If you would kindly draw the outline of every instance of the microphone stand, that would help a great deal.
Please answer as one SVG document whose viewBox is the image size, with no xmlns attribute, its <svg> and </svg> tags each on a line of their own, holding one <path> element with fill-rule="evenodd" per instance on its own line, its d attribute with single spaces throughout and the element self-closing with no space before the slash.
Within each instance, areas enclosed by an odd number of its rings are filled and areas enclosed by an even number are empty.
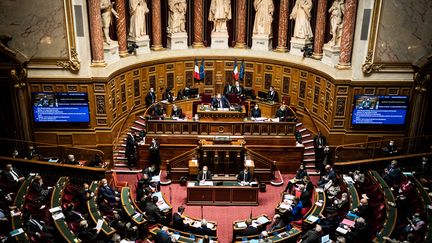
<svg viewBox="0 0 432 243">
<path fill-rule="evenodd" d="M 169 194 L 170 192 L 169 197 L 170 203 L 172 206 L 172 192 L 171 183 L 169 186 Z"/>
<path fill-rule="evenodd" d="M 201 205 L 201 219 L 205 218 L 203 216 L 203 205 Z"/>
</svg>

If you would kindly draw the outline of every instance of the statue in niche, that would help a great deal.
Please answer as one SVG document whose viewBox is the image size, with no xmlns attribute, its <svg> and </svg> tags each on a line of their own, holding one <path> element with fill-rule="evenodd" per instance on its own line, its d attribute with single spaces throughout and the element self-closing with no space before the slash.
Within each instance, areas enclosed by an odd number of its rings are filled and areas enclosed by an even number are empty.
<svg viewBox="0 0 432 243">
<path fill-rule="evenodd" d="M 341 36 L 342 32 L 343 16 L 345 12 L 345 9 L 344 0 L 334 0 L 334 1 L 331 7 L 328 12 L 330 13 L 330 32 L 332 36 L 332 39 L 327 43 L 331 46 L 340 46 Z"/>
<path fill-rule="evenodd" d="M 167 32 L 173 34 L 173 33 L 177 33 L 186 32 L 186 17 L 187 5 L 186 0 L 170 0 L 168 1 L 169 9 L 169 16 Z"/>
<path fill-rule="evenodd" d="M 290 19 L 294 19 L 295 21 L 294 32 L 293 37 L 300 39 L 311 40 L 313 36 L 313 35 L 310 23 L 311 15 L 312 4 L 312 0 L 296 0 L 295 6 L 294 7 L 290 15 Z"/>
<path fill-rule="evenodd" d="M 112 13 L 117 19 L 118 17 L 118 16 L 117 12 L 113 9 L 113 5 L 110 0 L 101 0 L 100 5 L 102 22 L 103 36 L 104 42 L 108 45 L 110 45 L 112 41 L 109 35 L 109 29 L 112 22 Z"/>
<path fill-rule="evenodd" d="M 215 32 L 227 32 L 227 21 L 231 19 L 231 4 L 230 0 L 212 0 L 211 2 L 209 16 L 208 20 L 213 22 L 214 27 L 212 31 Z"/>
<path fill-rule="evenodd" d="M 144 36 L 147 35 L 146 26 L 146 22 L 145 17 L 149 12 L 148 6 L 147 5 L 146 0 L 129 0 L 129 4 L 130 22 L 129 36 L 135 38 L 139 38 Z"/>
<path fill-rule="evenodd" d="M 272 26 L 274 7 L 273 0 L 255 0 L 254 3 L 254 7 L 256 12 L 255 16 L 253 32 L 255 34 L 264 34 L 270 36 L 272 33 Z"/>
</svg>

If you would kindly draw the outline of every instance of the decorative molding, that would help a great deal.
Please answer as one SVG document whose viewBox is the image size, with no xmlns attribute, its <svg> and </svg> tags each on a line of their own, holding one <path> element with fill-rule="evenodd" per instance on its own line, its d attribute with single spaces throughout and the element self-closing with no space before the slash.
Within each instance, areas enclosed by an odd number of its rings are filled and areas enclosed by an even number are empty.
<svg viewBox="0 0 432 243">
<path fill-rule="evenodd" d="M 57 66 L 64 67 L 62 68 L 68 69 L 73 72 L 75 72 L 79 71 L 80 67 L 80 62 L 78 56 L 78 54 L 75 48 L 72 48 L 70 52 L 71 52 L 71 55 L 69 60 L 67 61 L 57 61 Z"/>
<path fill-rule="evenodd" d="M 377 72 L 381 70 L 383 66 L 382 64 L 374 64 L 373 61 L 373 51 L 371 50 L 369 50 L 367 55 L 365 59 L 365 61 L 362 65 L 362 71 L 367 74 L 369 74 L 373 72 Z"/>
</svg>

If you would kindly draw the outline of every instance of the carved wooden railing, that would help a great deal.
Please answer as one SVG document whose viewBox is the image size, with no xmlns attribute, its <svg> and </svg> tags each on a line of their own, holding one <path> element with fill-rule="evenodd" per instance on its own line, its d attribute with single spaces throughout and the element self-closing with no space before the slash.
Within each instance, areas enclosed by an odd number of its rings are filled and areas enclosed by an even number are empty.
<svg viewBox="0 0 432 243">
<path fill-rule="evenodd" d="M 15 149 L 18 153 L 17 158 L 24 158 L 28 157 L 29 146 L 33 146 L 35 150 L 34 156 L 33 160 L 41 160 L 56 159 L 60 162 L 64 161 L 68 154 L 73 154 L 76 160 L 81 160 L 88 161 L 94 159 L 95 155 L 99 155 L 102 160 L 104 159 L 104 152 L 100 150 L 96 149 L 82 147 L 76 146 L 72 146 L 53 144 L 38 142 L 6 138 L 0 138 L 0 156 L 12 157 Z"/>
<path fill-rule="evenodd" d="M 382 139 L 375 141 L 363 143 L 356 143 L 340 145 L 335 148 L 334 159 L 335 162 L 342 162 L 374 159 L 381 158 L 385 158 L 389 156 L 389 153 L 385 151 L 385 149 L 389 143 L 389 141 L 393 141 L 396 146 L 398 151 L 396 155 L 406 155 L 418 153 L 426 152 L 430 151 L 430 147 L 432 142 L 432 135 L 424 135 L 422 136 L 408 137 L 398 138 L 394 138 Z"/>
<path fill-rule="evenodd" d="M 315 129 L 315 131 L 319 131 L 319 130 L 314 118 L 312 117 L 311 113 L 307 107 L 304 107 L 305 110 L 307 114 L 311 120 L 313 125 Z M 313 133 L 315 132 L 311 131 L 309 132 Z"/>
<path fill-rule="evenodd" d="M 18 159 L 4 156 L 0 156 L 0 167 L 4 168 L 6 164 L 11 164 L 19 170 L 24 174 L 27 175 L 30 173 L 37 173 L 41 175 L 45 180 L 50 181 L 55 183 L 59 178 L 64 176 L 69 177 L 71 182 L 78 185 L 84 183 L 88 183 L 95 180 L 100 180 L 105 177 L 105 168 L 97 168 L 82 166 L 62 164 L 50 162 L 45 162 L 34 160 Z"/>
<path fill-rule="evenodd" d="M 270 170 L 271 174 L 271 178 L 269 179 L 274 179 L 275 177 L 276 165 L 276 161 L 274 161 L 250 149 L 246 146 L 245 147 L 245 155 L 247 159 L 250 159 L 254 161 L 255 165 L 255 175 L 260 174 L 260 170 L 266 170 Z M 256 164 L 263 164 L 265 168 L 259 167 L 261 168 L 257 168 Z M 261 172 L 265 173 L 265 171 Z"/>
<path fill-rule="evenodd" d="M 122 122 L 120 127 L 117 133 L 116 138 L 113 142 L 114 146 L 114 151 L 116 151 L 121 143 L 120 143 L 119 139 L 121 135 L 124 131 L 125 124 L 126 124 L 131 115 L 133 110 L 134 110 L 135 106 L 135 103 L 128 112 L 126 116 Z"/>
<path fill-rule="evenodd" d="M 175 172 L 188 174 L 188 167 L 187 165 L 189 160 L 198 158 L 197 157 L 197 149 L 199 148 L 198 146 L 185 152 L 169 160 L 166 160 L 166 166 L 167 174 L 168 178 L 170 178 L 172 173 Z M 186 166 L 184 166 L 185 164 L 186 162 Z"/>
</svg>

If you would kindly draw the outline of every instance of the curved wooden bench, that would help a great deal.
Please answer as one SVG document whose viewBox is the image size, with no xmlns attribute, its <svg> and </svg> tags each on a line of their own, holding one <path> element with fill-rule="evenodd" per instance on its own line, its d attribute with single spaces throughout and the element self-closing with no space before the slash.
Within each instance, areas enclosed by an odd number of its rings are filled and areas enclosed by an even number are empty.
<svg viewBox="0 0 432 243">
<path fill-rule="evenodd" d="M 385 196 L 386 214 L 386 218 L 382 228 L 377 235 L 373 240 L 374 242 L 378 242 L 382 243 L 386 241 L 382 238 L 385 236 L 390 237 L 394 228 L 396 224 L 397 214 L 397 209 L 389 204 L 389 202 L 394 204 L 395 206 L 395 199 L 393 194 L 389 187 L 385 181 L 379 174 L 377 171 L 370 171 L 371 178 L 376 181 L 379 185 Z"/>
<path fill-rule="evenodd" d="M 67 177 L 61 177 L 57 182 L 57 183 L 53 190 L 51 197 L 51 208 L 62 207 L 62 199 L 64 190 L 69 181 Z M 81 242 L 77 237 L 68 227 L 68 225 L 63 216 L 62 218 L 56 219 L 58 220 L 53 219 L 55 225 L 57 229 L 63 237 L 64 240 L 70 243 Z"/>
<path fill-rule="evenodd" d="M 26 195 L 28 191 L 29 187 L 35 176 L 36 175 L 29 175 L 23 182 L 20 187 L 17 193 L 13 203 L 13 207 L 14 206 L 22 212 L 18 215 L 11 217 L 12 230 L 14 230 L 12 232 L 16 230 L 22 229 L 23 226 L 22 211 L 25 200 Z M 29 242 L 29 238 L 25 232 L 20 234 L 19 234 L 14 237 L 17 242 Z"/>
<path fill-rule="evenodd" d="M 108 223 L 103 217 L 100 212 L 98 208 L 96 200 L 97 194 L 98 181 L 93 181 L 90 186 L 89 188 L 95 195 L 96 196 L 87 201 L 87 205 L 89 213 L 94 223 L 97 225 L 98 220 L 103 220 L 102 228 L 101 229 L 107 236 L 111 235 L 117 231 L 114 228 L 110 227 Z"/>
<path fill-rule="evenodd" d="M 143 213 L 135 204 L 134 199 L 131 198 L 130 189 L 129 187 L 123 187 L 121 190 L 121 200 L 122 206 L 127 215 L 131 218 L 130 219 L 138 225 L 146 224 L 148 222 L 143 214 Z"/>
<path fill-rule="evenodd" d="M 429 205 L 432 205 L 432 201 L 428 194 L 428 193 L 424 188 L 422 184 L 412 175 L 413 174 L 407 176 L 413 180 L 416 186 L 416 188 L 422 199 L 425 212 L 427 212 L 428 220 L 426 235 L 425 234 L 424 242 L 432 242 L 432 214 L 430 210 L 428 208 Z"/>
<path fill-rule="evenodd" d="M 287 232 L 285 228 L 283 228 L 273 231 L 268 232 L 269 238 L 272 242 L 296 242 L 302 231 L 299 228 L 293 227 L 288 231 Z M 261 235 L 251 235 L 253 236 L 241 237 L 236 237 L 234 242 L 237 243 L 249 242 L 253 240 L 258 240 L 260 236 Z"/>
<path fill-rule="evenodd" d="M 177 232 L 180 236 L 177 242 L 188 243 L 195 243 L 197 239 L 202 239 L 205 237 L 201 235 L 193 234 L 176 230 L 168 227 L 169 232 Z M 149 233 L 154 236 L 160 231 L 163 226 L 164 225 L 158 224 L 156 226 L 150 229 L 149 228 Z M 217 243 L 217 237 L 212 237 L 210 238 L 214 241 L 213 242 Z"/>
</svg>

